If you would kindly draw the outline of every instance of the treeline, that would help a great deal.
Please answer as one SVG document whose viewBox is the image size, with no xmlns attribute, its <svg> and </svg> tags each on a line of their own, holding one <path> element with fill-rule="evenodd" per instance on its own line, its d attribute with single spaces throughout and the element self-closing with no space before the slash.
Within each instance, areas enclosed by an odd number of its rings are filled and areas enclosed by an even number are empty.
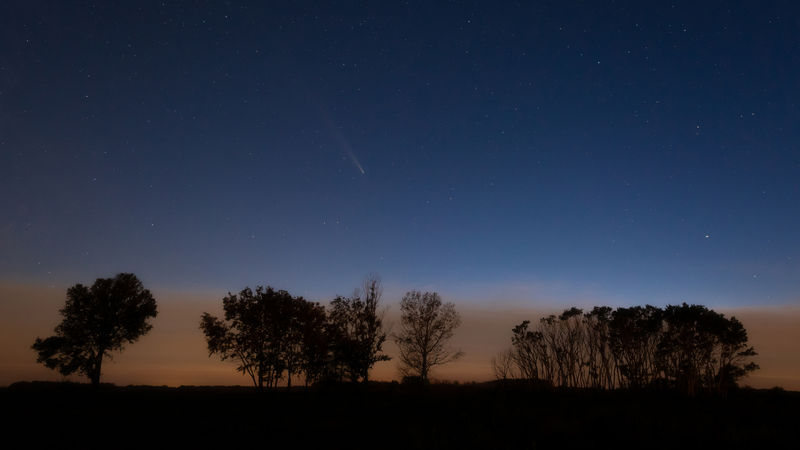
<svg viewBox="0 0 800 450">
<path fill-rule="evenodd" d="M 388 335 L 384 322 L 385 309 L 378 310 L 383 291 L 379 276 L 373 273 L 367 276 L 350 297 L 337 296 L 327 308 L 281 290 L 259 287 L 254 291 L 249 288 L 223 298 L 224 317 L 220 319 L 206 312 L 201 316 L 200 328 L 205 335 L 209 356 L 216 354 L 222 359 L 238 363 L 237 370 L 251 377 L 256 390 L 273 389 L 284 379 L 289 390 L 294 377 L 304 377 L 306 385 L 348 382 L 368 382 L 370 371 L 375 363 L 392 359 L 381 352 Z M 55 335 L 44 339 L 37 338 L 31 348 L 38 353 L 37 361 L 67 377 L 75 372 L 90 377 L 94 390 L 99 389 L 102 363 L 104 358 L 136 341 L 152 329 L 149 319 L 157 316 L 156 304 L 152 295 L 133 274 L 121 273 L 113 278 L 98 278 L 91 288 L 78 284 L 67 290 L 67 303 L 60 312 L 64 319 L 55 329 Z M 401 331 L 393 337 L 400 350 L 400 368 L 407 376 L 417 377 L 426 382 L 431 368 L 459 359 L 464 353 L 446 345 L 461 319 L 451 303 L 443 303 L 437 293 L 410 291 L 401 301 Z"/>
<path fill-rule="evenodd" d="M 703 306 L 683 304 L 662 309 L 652 306 L 624 308 L 596 307 L 586 313 L 575 307 L 541 319 L 533 328 L 528 320 L 513 329 L 512 346 L 490 361 L 496 379 L 503 381 L 520 380 L 532 386 L 605 389 L 673 389 L 691 397 L 706 392 L 722 396 L 743 377 L 759 367 L 746 359 L 757 354 L 747 343 L 747 332 L 735 316 L 729 319 Z M 374 363 L 391 360 L 381 349 L 390 334 L 384 325 L 385 310 L 379 309 L 382 290 L 379 276 L 370 274 L 350 297 L 337 296 L 327 308 L 281 290 L 259 287 L 254 291 L 249 288 L 223 298 L 223 319 L 204 312 L 199 325 L 205 336 L 209 353 L 238 364 L 237 370 L 250 376 L 257 390 L 272 389 L 285 380 L 289 390 L 293 379 L 303 377 L 306 385 L 348 382 L 367 382 Z M 113 278 L 99 279 L 90 287 L 77 284 L 68 290 L 62 321 L 55 329 L 55 335 L 44 339 L 37 338 L 31 348 L 38 353 L 37 361 L 67 377 L 75 372 L 90 378 L 94 389 L 99 389 L 102 361 L 153 329 L 148 320 L 157 316 L 155 301 L 135 275 L 122 273 Z M 437 293 L 410 291 L 402 299 L 399 331 L 390 336 L 399 347 L 399 369 L 405 379 L 427 385 L 433 368 L 459 359 L 464 353 L 448 344 L 461 320 L 452 303 L 444 303 Z"/>
<path fill-rule="evenodd" d="M 323 305 L 292 296 L 286 291 L 258 287 L 255 292 L 248 288 L 223 299 L 224 319 L 219 319 L 207 313 L 202 315 L 200 327 L 205 335 L 210 355 L 217 354 L 224 360 L 232 360 L 238 363 L 237 370 L 250 375 L 257 390 L 274 389 L 281 380 L 286 380 L 290 389 L 293 376 L 303 376 L 306 384 L 352 381 L 368 381 L 370 368 L 377 362 L 390 360 L 388 356 L 381 353 L 387 334 L 383 322 L 384 312 L 377 309 L 382 293 L 379 277 L 373 275 L 366 278 L 350 297 L 337 296 L 326 311 Z"/>
<path fill-rule="evenodd" d="M 534 329 L 528 320 L 514 328 L 511 347 L 491 360 L 491 367 L 497 380 L 522 379 L 536 387 L 567 387 L 613 389 L 672 389 L 689 396 L 695 396 L 702 391 L 725 397 L 728 388 L 736 385 L 736 381 L 760 367 L 751 362 L 746 364 L 747 358 L 756 355 L 752 347 L 747 347 L 747 334 L 742 324 L 734 317 L 729 319 L 703 306 L 684 304 L 680 306 L 668 306 L 664 309 L 648 305 L 625 308 L 596 307 L 586 313 L 577 308 L 566 309 L 562 314 L 542 318 Z"/>
</svg>

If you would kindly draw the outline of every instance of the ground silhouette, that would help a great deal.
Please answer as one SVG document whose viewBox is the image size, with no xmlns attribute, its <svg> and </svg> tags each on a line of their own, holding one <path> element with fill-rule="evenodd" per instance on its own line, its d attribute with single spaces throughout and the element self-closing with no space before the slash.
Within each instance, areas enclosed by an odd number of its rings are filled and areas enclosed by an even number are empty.
<svg viewBox="0 0 800 450">
<path fill-rule="evenodd" d="M 300 388 L 258 395 L 249 387 L 166 387 L 101 385 L 99 395 L 92 395 L 88 385 L 55 383 L 16 383 L 0 390 L 0 421 L 4 424 L 6 448 L 48 448 L 52 446 L 90 448 L 225 448 L 255 445 L 273 448 L 415 448 L 430 449 L 513 448 L 517 449 L 613 446 L 617 448 L 792 448 L 800 442 L 795 426 L 800 418 L 800 393 L 777 390 L 734 389 L 726 401 L 710 397 L 692 399 L 671 393 L 647 394 L 632 391 L 560 390 L 538 392 L 502 387 L 496 383 L 431 385 L 423 392 L 405 390 L 399 383 L 370 383 L 368 390 L 317 391 Z M 89 434 L 77 431 L 91 429 Z"/>
</svg>

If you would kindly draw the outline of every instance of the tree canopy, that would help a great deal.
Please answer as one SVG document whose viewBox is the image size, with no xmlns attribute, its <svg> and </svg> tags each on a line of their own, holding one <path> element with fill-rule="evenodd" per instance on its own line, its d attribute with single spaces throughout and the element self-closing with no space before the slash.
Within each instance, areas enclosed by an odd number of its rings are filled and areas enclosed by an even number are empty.
<svg viewBox="0 0 800 450">
<path fill-rule="evenodd" d="M 105 356 L 113 359 L 111 352 L 124 350 L 124 345 L 135 342 L 153 328 L 147 319 L 157 317 L 156 303 L 149 290 L 144 289 L 142 283 L 134 274 L 121 273 L 112 278 L 98 278 L 91 288 L 78 284 L 68 289 L 66 305 L 60 310 L 63 320 L 54 330 L 56 334 L 43 340 L 38 337 L 32 347 L 38 354 L 38 362 L 66 376 L 77 372 L 90 378 L 94 388 L 99 387 L 102 363 Z"/>
<path fill-rule="evenodd" d="M 231 360 L 238 363 L 237 370 L 250 376 L 257 391 L 263 391 L 265 384 L 268 389 L 274 389 L 280 380 L 286 379 L 289 387 L 294 374 L 305 373 L 307 382 L 317 379 L 326 361 L 326 344 L 321 338 L 325 315 L 324 308 L 318 304 L 307 301 L 301 297 L 293 297 L 288 292 L 259 286 L 254 293 L 250 288 L 246 288 L 237 295 L 230 294 L 223 299 L 224 319 L 220 319 L 207 313 L 202 314 L 200 325 L 206 338 L 209 355 L 218 354 L 222 360 Z"/>
<path fill-rule="evenodd" d="M 262 391 L 265 381 L 268 387 L 274 386 L 282 377 L 285 363 L 283 352 L 285 335 L 288 331 L 289 318 L 288 311 L 294 299 L 285 291 L 276 291 L 270 287 L 264 288 L 259 286 L 254 293 L 248 286 L 237 295 L 231 294 L 223 299 L 224 321 L 207 313 L 202 314 L 200 327 L 205 333 L 209 355 L 218 354 L 223 361 L 229 359 L 239 362 L 237 370 L 250 375 L 257 390 Z"/>
<path fill-rule="evenodd" d="M 379 302 L 382 292 L 378 275 L 370 275 L 350 298 L 340 296 L 334 299 L 327 315 L 325 308 L 317 303 L 308 302 L 301 297 L 292 297 L 288 292 L 259 287 L 254 292 L 247 287 L 237 295 L 230 294 L 223 299 L 224 321 L 207 313 L 202 314 L 200 326 L 206 337 L 209 355 L 217 354 L 223 359 L 238 362 L 237 370 L 250 375 L 257 390 L 262 391 L 265 384 L 269 388 L 275 388 L 280 380 L 286 379 L 289 389 L 294 375 L 304 373 L 306 384 L 324 381 L 367 381 L 371 369 L 376 362 L 390 359 L 380 352 L 387 335 L 383 322 L 384 312 L 379 310 Z"/>
<path fill-rule="evenodd" d="M 389 356 L 382 353 L 382 346 L 389 334 L 384 324 L 385 310 L 378 309 L 383 292 L 380 279 L 376 274 L 369 274 L 349 298 L 338 296 L 331 302 L 331 307 L 326 326 L 326 334 L 329 341 L 331 356 L 328 380 L 340 381 L 346 378 L 354 382 L 360 380 L 367 382 L 369 378 L 369 373 L 376 362 L 391 360 Z"/>
<path fill-rule="evenodd" d="M 728 387 L 735 386 L 737 381 L 759 367 L 748 359 L 757 353 L 747 345 L 748 337 L 743 325 L 734 317 L 728 318 L 703 306 L 683 304 L 661 309 L 650 305 L 625 308 L 596 307 L 585 315 L 580 309 L 572 308 L 558 316 L 552 315 L 541 319 L 536 330 L 529 330 L 530 321 L 526 321 L 513 329 L 512 347 L 492 360 L 493 371 L 498 379 L 521 378 L 537 382 L 543 381 L 551 386 L 642 389 L 659 388 L 674 389 L 692 397 L 703 391 L 725 397 Z"/>
</svg>

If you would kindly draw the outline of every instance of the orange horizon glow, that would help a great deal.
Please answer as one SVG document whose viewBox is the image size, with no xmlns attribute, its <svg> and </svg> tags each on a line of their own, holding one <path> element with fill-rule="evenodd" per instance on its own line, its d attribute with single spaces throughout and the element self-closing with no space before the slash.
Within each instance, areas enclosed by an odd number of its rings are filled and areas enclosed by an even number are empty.
<svg viewBox="0 0 800 450">
<path fill-rule="evenodd" d="M 209 294 L 173 292 L 161 293 L 153 291 L 158 303 L 159 316 L 152 320 L 153 330 L 110 360 L 104 360 L 102 381 L 119 385 L 194 386 L 229 385 L 252 386 L 252 379 L 236 371 L 233 363 L 220 361 L 216 355 L 209 357 L 204 337 L 198 326 L 202 312 L 222 315 L 221 299 Z M 60 288 L 0 283 L 0 378 L 0 387 L 19 381 L 59 381 L 65 379 L 60 374 L 36 363 L 36 354 L 30 347 L 37 337 L 49 337 L 61 319 L 58 310 L 64 306 L 65 290 Z M 740 383 L 756 388 L 770 388 L 777 386 L 800 392 L 800 331 L 796 325 L 800 320 L 800 308 L 787 306 L 754 308 L 716 308 L 727 317 L 736 316 L 744 325 L 758 356 L 753 359 L 761 368 Z M 562 312 L 549 307 L 513 308 L 489 310 L 458 303 L 458 299 L 447 299 L 455 304 L 462 318 L 462 325 L 456 332 L 452 342 L 454 347 L 464 349 L 465 355 L 461 360 L 435 368 L 433 377 L 440 380 L 467 382 L 492 380 L 489 359 L 510 346 L 511 328 L 526 320 L 535 321 L 544 316 Z M 395 360 L 376 364 L 369 378 L 378 381 L 399 380 Z M 395 344 L 387 340 L 383 352 L 393 357 L 398 353 Z M 398 322 L 398 308 L 391 308 L 386 318 L 389 323 Z M 68 380 L 86 382 L 84 378 L 74 375 Z M 302 379 L 293 379 L 293 385 L 303 385 Z"/>
</svg>

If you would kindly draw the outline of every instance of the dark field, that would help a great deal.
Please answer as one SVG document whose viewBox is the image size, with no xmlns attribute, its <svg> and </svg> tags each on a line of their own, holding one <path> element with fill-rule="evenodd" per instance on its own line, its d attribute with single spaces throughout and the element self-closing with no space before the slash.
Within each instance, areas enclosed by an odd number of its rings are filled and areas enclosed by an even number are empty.
<svg viewBox="0 0 800 450">
<path fill-rule="evenodd" d="M 406 391 L 395 384 L 375 383 L 368 391 L 284 392 L 256 395 L 250 388 L 130 387 L 102 386 L 98 395 L 91 392 L 86 385 L 47 383 L 18 383 L 0 390 L 0 409 L 4 448 L 244 448 L 436 448 L 606 448 L 693 448 L 796 448 L 800 440 L 800 392 L 743 389 L 732 392 L 728 400 L 683 398 L 662 394 L 633 394 L 622 392 L 529 392 L 498 389 L 490 385 L 434 385 L 427 393 Z"/>
</svg>

